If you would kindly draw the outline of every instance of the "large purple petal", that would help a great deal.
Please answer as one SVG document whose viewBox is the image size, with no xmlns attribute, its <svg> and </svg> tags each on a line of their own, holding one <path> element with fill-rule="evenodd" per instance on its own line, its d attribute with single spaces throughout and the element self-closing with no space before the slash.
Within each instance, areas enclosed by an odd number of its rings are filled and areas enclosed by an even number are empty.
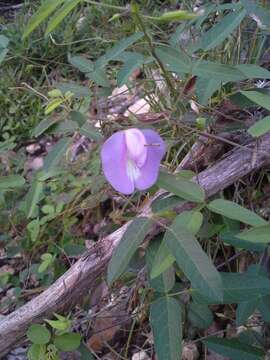
<svg viewBox="0 0 270 360">
<path fill-rule="evenodd" d="M 126 148 L 124 132 L 123 131 L 119 131 L 106 140 L 102 147 L 101 153 L 102 165 L 103 171 L 106 178 L 116 191 L 126 194 L 131 194 L 134 190 L 134 184 L 128 177 L 126 171 Z"/>
<path fill-rule="evenodd" d="M 135 182 L 136 188 L 140 190 L 144 190 L 152 186 L 156 181 L 158 176 L 160 163 L 166 151 L 166 144 L 158 134 L 154 131 L 150 129 L 144 129 L 146 130 L 141 130 L 143 133 L 149 146 L 147 146 L 148 149 L 146 162 L 144 164 L 140 169 L 141 175 Z"/>
</svg>

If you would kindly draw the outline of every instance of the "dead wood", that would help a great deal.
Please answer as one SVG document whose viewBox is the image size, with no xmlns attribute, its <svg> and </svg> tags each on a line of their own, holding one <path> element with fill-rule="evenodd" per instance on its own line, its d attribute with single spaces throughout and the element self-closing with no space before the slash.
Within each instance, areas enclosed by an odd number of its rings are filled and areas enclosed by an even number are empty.
<svg viewBox="0 0 270 360">
<path fill-rule="evenodd" d="M 60 313 L 72 308 L 77 303 L 79 303 L 83 296 L 92 292 L 97 283 L 97 279 L 106 271 L 107 265 L 112 255 L 114 249 L 120 241 L 129 223 L 127 223 L 116 231 L 104 238 L 93 246 L 91 250 L 81 257 L 70 269 L 45 291 L 3 319 L 0 323 L 0 357 L 2 357 L 24 338 L 28 327 L 31 323 L 40 321 L 45 318 L 49 318 L 53 312 Z M 225 157 L 215 164 L 207 169 L 199 173 L 194 180 L 200 184 L 208 197 L 218 193 L 244 176 L 255 170 L 270 163 L 270 133 L 255 141 L 251 141 L 245 148 L 237 148 L 229 152 Z M 151 205 L 155 195 L 144 208 L 139 216 L 151 216 Z M 153 232 L 154 233 L 158 232 L 158 224 Z M 183 208 L 178 208 L 179 212 L 183 211 Z"/>
</svg>

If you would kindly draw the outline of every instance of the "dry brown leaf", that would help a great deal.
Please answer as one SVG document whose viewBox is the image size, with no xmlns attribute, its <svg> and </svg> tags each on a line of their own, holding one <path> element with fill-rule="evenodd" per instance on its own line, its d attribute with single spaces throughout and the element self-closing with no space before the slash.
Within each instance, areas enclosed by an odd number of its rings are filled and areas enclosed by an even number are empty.
<svg viewBox="0 0 270 360">
<path fill-rule="evenodd" d="M 115 322 L 115 318 L 111 317 L 110 318 L 111 314 L 108 310 L 107 312 L 102 312 L 103 317 L 99 318 L 97 318 L 94 324 L 95 334 L 91 336 L 87 343 L 88 347 L 96 352 L 102 351 L 101 350 L 105 344 L 106 343 L 111 341 L 116 333 L 120 328 L 120 325 L 116 325 Z"/>
</svg>

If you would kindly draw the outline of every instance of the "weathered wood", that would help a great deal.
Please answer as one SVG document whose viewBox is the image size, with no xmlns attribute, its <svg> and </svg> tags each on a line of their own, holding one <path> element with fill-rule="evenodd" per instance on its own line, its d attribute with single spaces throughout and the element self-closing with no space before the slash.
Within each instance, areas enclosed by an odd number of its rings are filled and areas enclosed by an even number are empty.
<svg viewBox="0 0 270 360">
<path fill-rule="evenodd" d="M 24 338 L 27 329 L 31 323 L 41 321 L 42 319 L 50 317 L 53 312 L 61 313 L 63 311 L 69 309 L 81 300 L 83 296 L 90 292 L 94 288 L 97 278 L 104 274 L 114 249 L 120 241 L 129 223 L 127 223 L 119 229 L 103 239 L 93 246 L 93 248 L 84 255 L 63 275 L 45 291 L 3 319 L 0 323 L 0 358 L 7 353 Z M 214 165 L 198 174 L 195 179 L 205 191 L 207 198 L 221 191 L 252 171 L 257 169 L 270 163 L 270 136 L 269 134 L 256 141 L 252 141 L 246 145 L 246 149 L 242 148 L 234 149 L 221 160 Z M 139 216 L 151 216 L 151 205 L 155 195 L 144 208 Z M 154 233 L 158 232 L 158 225 L 155 225 Z M 183 211 L 183 208 L 178 208 L 179 212 Z"/>
</svg>

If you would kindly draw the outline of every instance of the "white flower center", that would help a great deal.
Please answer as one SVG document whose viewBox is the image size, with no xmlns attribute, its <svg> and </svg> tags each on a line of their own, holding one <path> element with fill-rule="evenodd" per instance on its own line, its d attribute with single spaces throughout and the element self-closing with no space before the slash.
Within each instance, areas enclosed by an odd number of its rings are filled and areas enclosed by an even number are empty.
<svg viewBox="0 0 270 360">
<path fill-rule="evenodd" d="M 140 169 L 145 163 L 147 157 L 147 153 L 146 140 L 143 133 L 137 129 L 129 129 L 125 131 L 126 150 L 127 148 L 126 159 L 126 168 L 127 174 L 130 180 L 134 182 L 140 177 L 141 173 Z"/>
<path fill-rule="evenodd" d="M 141 173 L 140 169 L 132 159 L 127 159 L 126 170 L 127 168 L 127 174 L 130 180 L 134 182 L 135 181 L 140 177 Z"/>
</svg>

